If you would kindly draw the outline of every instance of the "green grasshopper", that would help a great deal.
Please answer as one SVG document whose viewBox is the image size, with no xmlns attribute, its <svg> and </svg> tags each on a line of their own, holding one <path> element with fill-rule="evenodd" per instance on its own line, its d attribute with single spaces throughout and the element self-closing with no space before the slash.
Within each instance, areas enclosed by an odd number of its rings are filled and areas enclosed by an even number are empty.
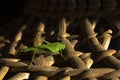
<svg viewBox="0 0 120 80">
<path fill-rule="evenodd" d="M 35 54 L 37 51 L 42 52 L 50 53 L 50 55 L 55 55 L 60 54 L 65 60 L 65 58 L 62 54 L 62 50 L 66 49 L 65 48 L 65 44 L 64 43 L 56 42 L 52 43 L 45 41 L 43 41 L 47 44 L 43 44 L 41 45 L 36 47 L 36 46 L 28 48 L 23 50 L 23 52 L 33 51 L 34 52 L 32 58 L 30 65 L 28 68 L 32 65 L 33 60 L 35 56 Z"/>
<path fill-rule="evenodd" d="M 37 49 L 37 51 L 44 52 L 50 52 L 51 54 L 49 55 L 55 55 L 59 53 L 60 52 L 65 49 L 65 44 L 64 43 L 56 42 L 52 43 L 45 41 L 46 44 L 42 44 L 41 46 L 26 48 L 28 49 L 23 50 L 23 52 L 34 51 Z"/>
</svg>

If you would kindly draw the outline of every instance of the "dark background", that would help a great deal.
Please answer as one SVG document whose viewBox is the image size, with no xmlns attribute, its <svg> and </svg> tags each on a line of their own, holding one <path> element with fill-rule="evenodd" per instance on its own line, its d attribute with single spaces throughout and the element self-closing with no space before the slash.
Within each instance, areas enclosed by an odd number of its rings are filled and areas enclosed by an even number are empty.
<svg viewBox="0 0 120 80">
<path fill-rule="evenodd" d="M 0 0 L 0 25 L 5 23 L 9 21 L 15 17 L 15 16 L 23 14 L 24 10 L 24 8 L 25 0 Z"/>
</svg>

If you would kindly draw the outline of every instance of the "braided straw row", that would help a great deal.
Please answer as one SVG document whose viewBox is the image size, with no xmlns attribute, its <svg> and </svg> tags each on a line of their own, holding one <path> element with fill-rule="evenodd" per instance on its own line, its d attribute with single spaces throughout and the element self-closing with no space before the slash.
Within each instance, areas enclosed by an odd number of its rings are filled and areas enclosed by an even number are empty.
<svg viewBox="0 0 120 80">
<path fill-rule="evenodd" d="M 63 17 L 74 18 L 82 18 L 87 16 L 88 17 L 104 17 L 114 15 L 118 15 L 120 11 L 120 0 L 26 0 L 25 9 L 25 13 L 33 15 L 42 17 L 57 18 Z"/>
</svg>

